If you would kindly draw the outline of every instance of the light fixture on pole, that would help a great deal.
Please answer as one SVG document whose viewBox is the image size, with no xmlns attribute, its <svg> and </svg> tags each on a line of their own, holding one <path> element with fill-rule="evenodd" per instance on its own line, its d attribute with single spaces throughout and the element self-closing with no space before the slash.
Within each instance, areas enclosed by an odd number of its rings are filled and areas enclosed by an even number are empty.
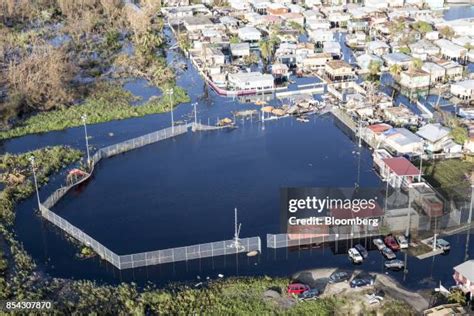
<svg viewBox="0 0 474 316">
<path fill-rule="evenodd" d="M 197 124 L 197 109 L 196 107 L 198 103 L 196 102 L 193 103 L 194 111 L 194 122 L 196 126 Z"/>
<path fill-rule="evenodd" d="M 81 118 L 83 123 L 85 136 L 86 147 L 87 157 L 87 163 L 88 169 L 90 166 L 90 155 L 89 148 L 88 137 L 86 121 L 87 121 L 87 117 L 86 115 L 82 115 Z"/>
<path fill-rule="evenodd" d="M 38 207 L 39 210 L 40 208 L 40 201 L 38 185 L 37 181 L 36 172 L 35 167 L 36 169 L 35 162 L 35 158 L 34 156 L 30 156 L 29 159 L 31 163 L 32 170 L 35 187 L 37 199 Z"/>
<path fill-rule="evenodd" d="M 173 108 L 172 97 L 174 92 L 175 91 L 171 88 L 165 91 L 169 96 L 170 105 L 171 119 L 172 134 L 174 134 L 174 119 Z"/>
</svg>

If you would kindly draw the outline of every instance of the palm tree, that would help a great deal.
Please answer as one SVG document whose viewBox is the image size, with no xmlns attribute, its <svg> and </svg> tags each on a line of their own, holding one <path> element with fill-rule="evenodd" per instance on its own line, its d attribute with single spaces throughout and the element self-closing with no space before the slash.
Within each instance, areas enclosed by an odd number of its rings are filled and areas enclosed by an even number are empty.
<svg viewBox="0 0 474 316">
<path fill-rule="evenodd" d="M 392 64 L 394 65 L 390 66 L 389 70 L 390 74 L 394 77 L 398 77 L 402 70 L 402 67 L 398 64 Z"/>
<path fill-rule="evenodd" d="M 458 289 L 454 289 L 456 290 L 451 291 L 449 295 L 448 296 L 448 301 L 451 303 L 457 303 L 463 305 L 466 303 L 466 297 L 464 293 L 460 290 Z"/>
<path fill-rule="evenodd" d="M 274 46 L 274 42 L 273 41 L 266 38 L 267 39 L 262 39 L 259 43 L 260 50 L 262 58 L 263 58 L 264 62 L 265 70 L 272 58 Z"/>
<path fill-rule="evenodd" d="M 423 61 L 422 60 L 418 58 L 414 58 L 412 61 L 410 66 L 411 70 L 417 70 L 421 69 L 422 65 L 423 65 Z"/>
</svg>

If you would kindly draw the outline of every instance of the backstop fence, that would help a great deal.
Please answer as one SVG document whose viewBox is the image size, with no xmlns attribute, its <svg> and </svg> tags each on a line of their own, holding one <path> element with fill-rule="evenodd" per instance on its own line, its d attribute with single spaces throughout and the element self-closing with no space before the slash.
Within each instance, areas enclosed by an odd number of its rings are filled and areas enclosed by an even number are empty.
<svg viewBox="0 0 474 316">
<path fill-rule="evenodd" d="M 70 189 L 85 181 L 92 175 L 95 165 L 104 158 L 108 158 L 113 156 L 179 135 L 186 133 L 191 126 L 195 130 L 211 130 L 216 128 L 208 128 L 204 125 L 192 123 L 192 124 L 181 125 L 167 128 L 100 149 L 91 157 L 89 174 L 78 181 L 68 186 L 59 188 L 48 197 L 44 202 L 39 205 L 41 216 L 51 223 L 70 235 L 83 244 L 92 249 L 103 259 L 107 261 L 120 270 L 145 266 L 182 261 L 247 252 L 256 251 L 261 252 L 261 241 L 259 237 L 244 238 L 237 240 L 228 240 L 160 250 L 124 255 L 118 255 L 87 234 L 77 227 L 73 225 L 63 218 L 50 210 Z"/>
</svg>

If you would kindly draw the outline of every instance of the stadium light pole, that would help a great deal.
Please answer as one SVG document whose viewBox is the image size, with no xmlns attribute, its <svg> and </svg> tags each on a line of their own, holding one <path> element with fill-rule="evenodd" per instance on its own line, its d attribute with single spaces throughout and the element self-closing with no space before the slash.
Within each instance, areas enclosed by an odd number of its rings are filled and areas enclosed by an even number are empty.
<svg viewBox="0 0 474 316">
<path fill-rule="evenodd" d="M 170 108 L 171 116 L 171 120 L 172 134 L 174 134 L 174 117 L 173 110 L 172 97 L 174 92 L 173 89 L 169 88 L 171 89 L 167 89 L 166 92 L 169 96 Z"/>
<path fill-rule="evenodd" d="M 90 166 L 90 155 L 89 146 L 88 137 L 86 121 L 87 121 L 87 117 L 86 115 L 82 115 L 81 118 L 83 123 L 85 136 L 86 147 L 87 157 L 87 163 L 88 169 Z"/>
<path fill-rule="evenodd" d="M 37 200 L 38 205 L 38 209 L 40 209 L 40 201 L 38 185 L 37 180 L 35 167 L 35 158 L 34 156 L 30 156 L 29 159 L 31 163 L 32 170 L 35 187 Z"/>
</svg>

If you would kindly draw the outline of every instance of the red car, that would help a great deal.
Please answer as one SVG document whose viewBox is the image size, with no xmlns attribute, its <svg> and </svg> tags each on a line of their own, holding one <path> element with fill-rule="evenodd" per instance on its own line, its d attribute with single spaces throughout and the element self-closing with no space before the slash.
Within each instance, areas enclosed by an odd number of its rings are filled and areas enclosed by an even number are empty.
<svg viewBox="0 0 474 316">
<path fill-rule="evenodd" d="M 384 241 L 387 246 L 394 251 L 396 251 L 400 249 L 400 247 L 396 240 L 394 236 L 390 235 L 389 235 L 385 237 Z"/>
<path fill-rule="evenodd" d="M 292 294 L 299 295 L 311 289 L 310 288 L 308 285 L 307 285 L 299 283 L 288 284 L 287 292 L 288 294 Z"/>
</svg>

